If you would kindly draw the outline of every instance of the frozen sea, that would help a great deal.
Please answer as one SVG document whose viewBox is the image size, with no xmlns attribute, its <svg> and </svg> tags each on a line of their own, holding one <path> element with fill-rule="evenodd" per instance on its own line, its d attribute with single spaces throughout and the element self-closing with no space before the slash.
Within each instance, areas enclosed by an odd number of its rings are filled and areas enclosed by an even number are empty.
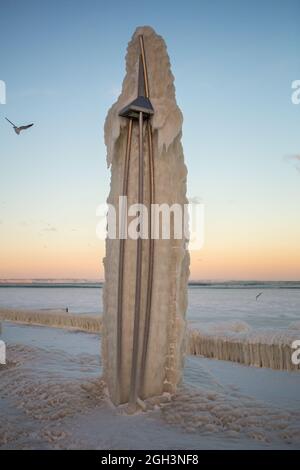
<svg viewBox="0 0 300 470">
<path fill-rule="evenodd" d="M 190 286 L 188 290 L 188 304 L 187 319 L 193 328 L 226 323 L 243 322 L 251 328 L 287 329 L 295 326 L 300 320 L 300 284 L 294 283 L 292 287 L 284 283 L 279 286 L 270 283 L 262 284 L 246 284 L 241 283 L 232 285 L 212 284 L 208 287 L 204 286 Z M 63 309 L 67 307 L 71 313 L 82 313 L 90 314 L 101 313 L 103 309 L 102 296 L 103 289 L 99 287 L 52 287 L 0 287 L 0 307 L 31 309 Z M 256 301 L 256 296 L 261 292 L 262 293 Z"/>
</svg>

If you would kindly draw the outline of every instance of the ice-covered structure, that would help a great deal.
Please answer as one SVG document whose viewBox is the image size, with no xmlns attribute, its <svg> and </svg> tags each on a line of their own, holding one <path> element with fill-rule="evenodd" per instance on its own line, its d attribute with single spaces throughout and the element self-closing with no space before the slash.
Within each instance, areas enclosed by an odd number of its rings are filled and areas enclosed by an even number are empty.
<svg viewBox="0 0 300 470">
<path fill-rule="evenodd" d="M 188 331 L 187 354 L 201 356 L 209 358 L 236 362 L 250 366 L 269 368 L 279 370 L 297 371 L 299 368 L 298 364 L 294 364 L 292 360 L 292 355 L 294 351 L 292 345 L 299 337 L 298 332 L 292 329 L 280 330 L 252 330 L 245 332 L 234 332 L 220 333 L 206 332 L 194 329 Z"/>
<path fill-rule="evenodd" d="M 299 365 L 292 361 L 293 352 L 298 358 L 297 347 L 293 347 L 293 343 L 299 339 L 299 332 L 300 326 L 299 322 L 294 322 L 285 330 L 260 329 L 254 330 L 242 322 L 225 322 L 221 328 L 216 327 L 211 330 L 189 328 L 187 332 L 186 347 L 186 355 L 191 355 L 236 362 L 250 366 L 269 368 L 278 370 L 299 371 Z M 96 315 L 66 313 L 62 311 L 55 311 L 8 309 L 0 309 L 0 320 L 19 323 L 69 329 L 93 333 L 102 333 L 102 316 Z"/>
<path fill-rule="evenodd" d="M 124 240 L 107 238 L 106 244 L 103 331 L 102 354 L 104 374 L 112 401 L 116 404 L 130 402 L 175 391 L 181 378 L 185 346 L 187 294 L 187 283 L 189 272 L 189 257 L 185 236 L 179 239 L 158 239 L 153 242 L 147 238 L 142 241 L 140 275 L 137 275 L 138 241 L 130 238 Z M 145 204 L 167 204 L 171 207 L 175 202 L 182 207 L 187 203 L 186 192 L 186 170 L 181 142 L 182 124 L 182 114 L 176 103 L 174 81 L 164 40 L 149 27 L 139 27 L 135 32 L 128 46 L 126 58 L 126 72 L 120 96 L 108 113 L 105 124 L 105 141 L 107 149 L 107 162 L 111 169 L 111 184 L 108 203 L 119 209 L 119 196 L 126 195 L 128 206 L 140 202 L 141 195 Z M 127 105 L 136 100 L 137 94 L 142 96 L 141 102 L 146 103 L 149 98 L 154 111 L 140 120 L 139 106 L 130 115 Z M 139 186 L 142 154 L 144 187 Z M 142 128 L 143 144 L 139 139 Z M 127 217 L 125 225 L 130 223 Z M 137 290 L 140 294 L 137 300 Z"/>
</svg>

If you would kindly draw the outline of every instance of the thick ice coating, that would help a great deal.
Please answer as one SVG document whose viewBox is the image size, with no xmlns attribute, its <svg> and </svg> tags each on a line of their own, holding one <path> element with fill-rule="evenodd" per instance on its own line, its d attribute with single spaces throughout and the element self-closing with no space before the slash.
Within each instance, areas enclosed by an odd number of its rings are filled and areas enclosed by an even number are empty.
<svg viewBox="0 0 300 470">
<path fill-rule="evenodd" d="M 108 112 L 105 125 L 105 141 L 107 148 L 107 161 L 111 169 L 111 184 L 108 202 L 117 208 L 122 189 L 128 122 L 127 118 L 119 117 L 119 111 L 137 97 L 139 56 L 140 52 L 139 35 L 143 35 L 148 73 L 150 98 L 155 113 L 151 120 L 153 132 L 155 203 L 172 205 L 176 203 L 183 207 L 187 203 L 186 192 L 186 170 L 181 142 L 182 122 L 182 114 L 176 103 L 174 81 L 164 40 L 149 27 L 143 27 L 136 30 L 128 46 L 126 58 L 126 75 L 123 83 L 121 95 Z M 155 240 L 152 302 L 150 328 L 144 384 L 139 398 L 145 398 L 168 392 L 174 392 L 181 378 L 185 346 L 187 294 L 187 283 L 189 272 L 189 257 L 186 247 L 186 239 Z M 136 240 L 125 240 L 125 252 L 121 373 L 118 378 L 116 364 L 118 269 L 120 240 L 107 239 L 106 243 L 104 300 L 103 339 L 102 353 L 105 376 L 113 403 L 124 403 L 128 401 L 129 393 L 132 357 L 135 286 Z M 136 203 L 138 186 L 138 126 L 135 121 L 133 127 L 128 189 L 128 205 Z M 141 364 L 141 351 L 144 328 L 149 259 L 148 255 L 149 241 L 143 239 L 142 272 L 142 295 L 140 315 L 140 336 L 138 356 L 138 368 Z M 144 123 L 144 197 L 145 205 L 149 202 L 149 159 L 146 135 L 146 125 Z M 116 393 L 118 380 L 120 384 L 120 393 Z"/>
<path fill-rule="evenodd" d="M 112 164 L 114 157 L 118 154 L 117 143 L 123 129 L 126 125 L 126 120 L 118 116 L 119 111 L 136 98 L 138 85 L 139 45 L 138 36 L 143 35 L 145 44 L 150 93 L 151 102 L 155 111 L 152 121 L 152 127 L 157 133 L 157 152 L 161 155 L 164 145 L 166 152 L 177 136 L 181 135 L 183 118 L 180 110 L 176 103 L 174 81 L 170 66 L 170 62 L 165 43 L 162 37 L 156 34 L 150 26 L 137 28 L 127 48 L 126 63 L 126 75 L 123 82 L 122 91 L 118 99 L 110 109 L 106 118 L 105 127 L 105 142 L 107 149 L 107 163 L 109 167 Z"/>
</svg>

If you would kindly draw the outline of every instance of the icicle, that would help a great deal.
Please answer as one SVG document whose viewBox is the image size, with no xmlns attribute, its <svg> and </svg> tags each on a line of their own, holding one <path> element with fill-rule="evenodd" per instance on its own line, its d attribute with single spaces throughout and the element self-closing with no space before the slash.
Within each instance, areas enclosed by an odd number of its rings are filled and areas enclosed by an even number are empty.
<svg viewBox="0 0 300 470">
<path fill-rule="evenodd" d="M 209 358 L 236 362 L 250 366 L 263 367 L 281 370 L 299 370 L 298 366 L 293 364 L 291 358 L 293 351 L 291 347 L 293 340 L 297 339 L 295 333 L 290 331 L 283 332 L 273 331 L 262 331 L 237 334 L 231 334 L 225 335 L 204 333 L 197 330 L 189 330 L 188 335 L 188 339 L 187 354 L 203 356 Z"/>
</svg>

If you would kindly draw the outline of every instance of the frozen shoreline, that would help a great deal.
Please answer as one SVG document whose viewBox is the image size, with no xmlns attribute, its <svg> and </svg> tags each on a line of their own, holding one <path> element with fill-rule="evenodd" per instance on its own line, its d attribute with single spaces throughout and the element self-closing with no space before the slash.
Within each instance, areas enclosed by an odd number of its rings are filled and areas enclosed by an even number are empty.
<svg viewBox="0 0 300 470">
<path fill-rule="evenodd" d="M 299 339 L 300 335 L 299 325 L 295 324 L 293 329 L 279 330 L 268 329 L 264 330 L 249 330 L 248 325 L 243 322 L 229 322 L 208 327 L 207 325 L 200 329 L 188 327 L 186 348 L 187 354 L 222 360 L 237 362 L 243 364 L 258 367 L 265 367 L 280 370 L 290 370 L 299 371 L 299 366 L 293 364 L 291 358 L 293 351 L 291 346 L 293 341 Z M 62 328 L 100 334 L 102 327 L 102 315 L 75 314 L 67 313 L 61 310 L 36 310 L 6 309 L 0 308 L 0 319 L 23 324 Z"/>
<path fill-rule="evenodd" d="M 171 402 L 152 411 L 131 416 L 123 415 L 112 407 L 106 396 L 101 379 L 100 339 L 98 335 L 44 327 L 24 326 L 4 322 L 2 337 L 7 343 L 9 367 L 0 368 L 0 448 L 50 448 L 134 449 L 139 448 L 156 449 L 223 449 L 253 448 L 279 449 L 300 448 L 300 405 L 298 393 L 300 385 L 300 374 L 290 372 L 251 368 L 233 363 L 187 356 L 184 372 L 184 384 Z"/>
</svg>

